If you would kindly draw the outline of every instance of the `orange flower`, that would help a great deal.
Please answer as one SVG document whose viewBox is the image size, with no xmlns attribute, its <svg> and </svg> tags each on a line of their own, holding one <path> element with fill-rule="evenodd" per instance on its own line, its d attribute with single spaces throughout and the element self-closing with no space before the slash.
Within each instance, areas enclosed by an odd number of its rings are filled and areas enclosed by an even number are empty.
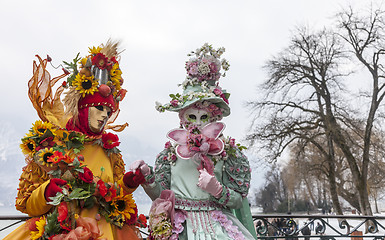
<svg viewBox="0 0 385 240">
<path fill-rule="evenodd" d="M 74 159 L 73 159 L 66 154 L 64 155 L 63 156 L 62 152 L 58 151 L 55 151 L 51 157 L 46 161 L 54 163 L 60 163 L 58 162 L 63 161 L 68 164 L 72 163 Z"/>
</svg>

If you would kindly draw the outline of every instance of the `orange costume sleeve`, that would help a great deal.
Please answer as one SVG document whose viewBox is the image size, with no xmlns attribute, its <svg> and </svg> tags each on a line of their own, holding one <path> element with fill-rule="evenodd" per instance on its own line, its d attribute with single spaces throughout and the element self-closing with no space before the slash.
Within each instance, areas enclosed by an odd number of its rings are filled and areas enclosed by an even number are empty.
<svg viewBox="0 0 385 240">
<path fill-rule="evenodd" d="M 20 179 L 18 192 L 16 200 L 16 209 L 31 216 L 39 216 L 44 214 L 50 210 L 52 206 L 47 204 L 44 196 L 44 192 L 49 180 L 47 173 L 43 170 L 34 162 L 29 162 L 27 166 L 23 168 L 23 172 L 21 175 Z"/>
</svg>

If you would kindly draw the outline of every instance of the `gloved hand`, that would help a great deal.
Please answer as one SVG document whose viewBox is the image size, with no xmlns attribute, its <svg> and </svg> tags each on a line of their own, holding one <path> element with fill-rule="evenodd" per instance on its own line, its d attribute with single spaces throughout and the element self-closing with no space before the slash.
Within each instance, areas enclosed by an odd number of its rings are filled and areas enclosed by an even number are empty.
<svg viewBox="0 0 385 240">
<path fill-rule="evenodd" d="M 125 185 L 129 188 L 136 188 L 141 184 L 145 182 L 145 178 L 140 169 L 136 169 L 135 173 L 131 171 L 127 172 L 123 177 L 123 181 Z"/>
<path fill-rule="evenodd" d="M 199 170 L 200 174 L 198 181 L 198 187 L 205 191 L 209 193 L 216 198 L 220 198 L 222 191 L 222 186 L 219 182 L 214 175 L 210 175 L 205 168 L 201 170 Z"/>
<path fill-rule="evenodd" d="M 128 170 L 136 173 L 136 170 L 139 168 L 144 177 L 145 177 L 151 173 L 151 171 L 148 165 L 142 160 L 136 160 L 136 161 L 129 165 Z"/>
<path fill-rule="evenodd" d="M 46 201 L 51 201 L 50 197 L 52 197 L 56 196 L 57 192 L 62 192 L 62 188 L 60 186 L 67 184 L 67 181 L 62 179 L 56 178 L 52 178 L 48 184 L 45 190 L 44 194 Z"/>
</svg>

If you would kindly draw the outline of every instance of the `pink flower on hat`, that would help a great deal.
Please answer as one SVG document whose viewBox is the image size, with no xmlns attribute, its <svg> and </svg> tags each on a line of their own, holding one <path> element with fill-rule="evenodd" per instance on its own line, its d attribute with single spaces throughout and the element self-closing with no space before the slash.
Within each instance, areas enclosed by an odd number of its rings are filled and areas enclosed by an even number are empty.
<svg viewBox="0 0 385 240">
<path fill-rule="evenodd" d="M 171 105 L 175 107 L 177 107 L 179 102 L 177 99 L 174 99 L 170 101 Z"/>
<path fill-rule="evenodd" d="M 221 89 L 217 88 L 216 87 L 213 91 L 214 94 L 218 96 L 220 96 L 223 92 L 222 93 Z"/>
</svg>

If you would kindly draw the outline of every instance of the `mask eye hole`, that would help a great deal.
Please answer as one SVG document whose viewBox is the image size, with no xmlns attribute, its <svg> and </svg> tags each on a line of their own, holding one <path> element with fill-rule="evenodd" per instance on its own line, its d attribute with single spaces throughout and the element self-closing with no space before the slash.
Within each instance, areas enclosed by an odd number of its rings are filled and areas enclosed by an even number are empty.
<svg viewBox="0 0 385 240">
<path fill-rule="evenodd" d="M 103 111 L 104 109 L 105 108 L 101 105 L 97 106 L 94 107 L 100 111 Z"/>
<path fill-rule="evenodd" d="M 196 116 L 192 114 L 191 113 L 188 117 L 190 118 L 188 119 L 195 120 L 196 120 Z"/>
<path fill-rule="evenodd" d="M 201 116 L 201 120 L 207 120 L 208 119 L 208 115 L 206 114 L 205 114 Z"/>
</svg>

